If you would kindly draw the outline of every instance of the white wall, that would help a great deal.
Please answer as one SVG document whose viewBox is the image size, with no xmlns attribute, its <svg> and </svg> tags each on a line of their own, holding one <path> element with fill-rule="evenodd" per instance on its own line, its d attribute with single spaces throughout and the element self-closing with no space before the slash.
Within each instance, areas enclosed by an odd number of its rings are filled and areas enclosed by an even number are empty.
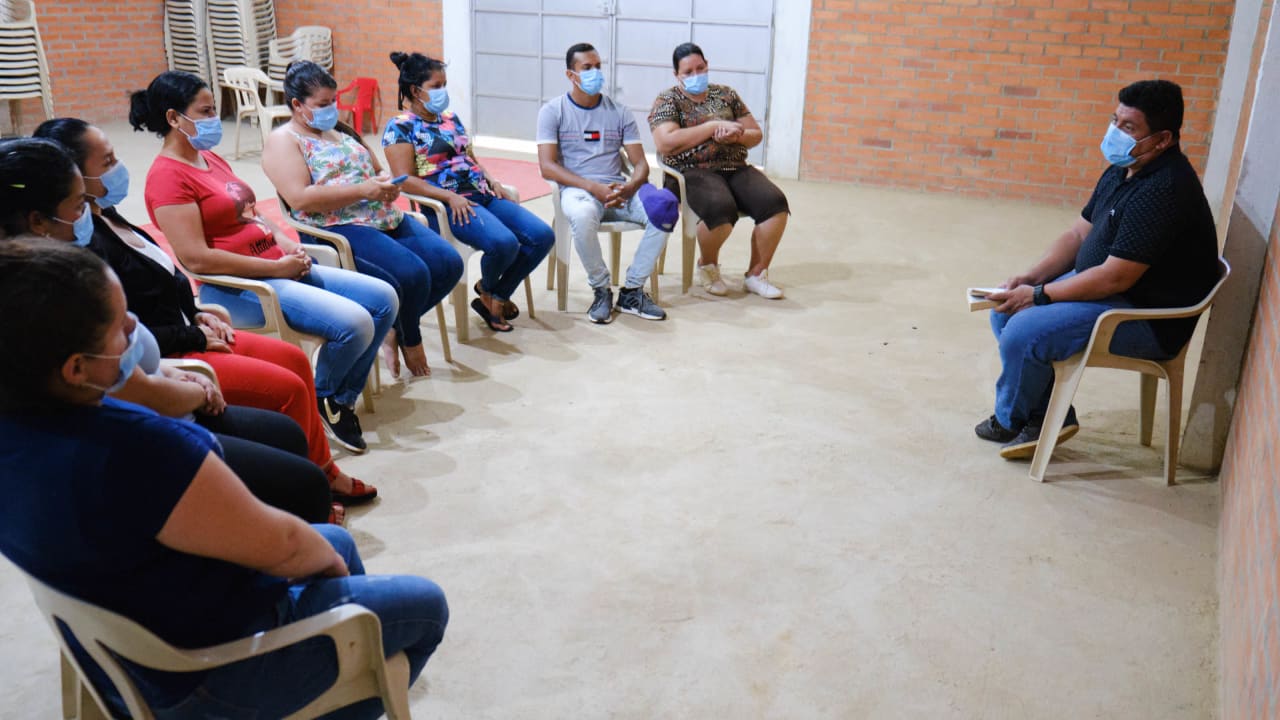
<svg viewBox="0 0 1280 720">
<path fill-rule="evenodd" d="M 804 111 L 811 12 L 811 3 L 806 0 L 775 0 L 772 80 L 768 116 L 770 120 L 769 136 L 766 140 L 766 170 L 772 175 L 789 178 L 798 177 Z M 472 83 L 472 17 L 469 0 L 443 0 L 444 61 L 449 65 L 449 86 L 451 106 L 461 114 L 464 122 L 471 122 L 475 107 Z M 536 151 L 530 127 L 530 138 L 476 138 L 477 145 L 532 153 Z"/>
<path fill-rule="evenodd" d="M 1229 175 L 1243 103 L 1250 75 L 1255 40 L 1259 25 L 1262 0 L 1237 0 L 1234 11 L 1228 55 L 1222 79 L 1203 182 L 1207 198 L 1219 224 L 1227 222 L 1227 218 L 1217 216 L 1221 211 Z"/>
</svg>

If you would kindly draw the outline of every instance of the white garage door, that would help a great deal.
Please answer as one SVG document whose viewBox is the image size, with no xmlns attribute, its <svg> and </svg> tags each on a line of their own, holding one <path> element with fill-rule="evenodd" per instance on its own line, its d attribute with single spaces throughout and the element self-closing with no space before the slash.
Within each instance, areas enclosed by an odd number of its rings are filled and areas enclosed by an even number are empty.
<svg viewBox="0 0 1280 720">
<path fill-rule="evenodd" d="M 472 25 L 474 118 L 469 122 L 476 134 L 531 140 L 534 136 L 538 109 L 544 101 L 569 90 L 564 73 L 564 52 L 578 41 L 594 44 L 605 62 L 606 93 L 633 110 L 647 150 L 653 150 L 646 119 L 656 94 L 675 83 L 670 60 L 675 45 L 689 41 L 699 44 L 707 55 L 712 81 L 735 88 L 767 133 L 770 60 L 772 53 L 774 0 L 474 0 Z M 763 143 L 751 151 L 750 162 L 764 164 Z"/>
</svg>

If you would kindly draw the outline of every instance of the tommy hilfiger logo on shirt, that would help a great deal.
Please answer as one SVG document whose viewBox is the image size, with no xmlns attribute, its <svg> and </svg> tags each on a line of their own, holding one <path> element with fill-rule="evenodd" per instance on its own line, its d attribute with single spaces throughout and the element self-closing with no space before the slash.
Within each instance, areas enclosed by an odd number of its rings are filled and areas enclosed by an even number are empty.
<svg viewBox="0 0 1280 720">
<path fill-rule="evenodd" d="M 583 140 L 587 142 L 598 142 L 601 140 L 602 134 L 600 130 L 583 130 Z"/>
</svg>

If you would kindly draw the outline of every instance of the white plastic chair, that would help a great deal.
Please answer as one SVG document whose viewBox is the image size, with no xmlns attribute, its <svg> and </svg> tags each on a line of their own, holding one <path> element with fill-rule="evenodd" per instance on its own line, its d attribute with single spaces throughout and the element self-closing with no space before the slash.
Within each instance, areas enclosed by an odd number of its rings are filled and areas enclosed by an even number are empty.
<svg viewBox="0 0 1280 720">
<path fill-rule="evenodd" d="M 175 253 L 174 260 L 180 270 L 190 278 L 203 283 L 252 292 L 260 303 L 264 321 L 263 326 L 253 327 L 236 326 L 236 328 L 280 339 L 298 347 L 311 359 L 326 340 L 322 337 L 301 332 L 290 327 L 286 321 L 277 294 L 271 285 L 261 280 L 227 275 L 211 275 L 196 273 L 185 267 Z M 314 245 L 302 245 L 308 255 L 318 264 L 334 267 L 342 266 L 337 252 L 332 248 Z M 367 412 L 374 412 L 373 397 L 377 389 L 376 370 L 378 366 L 376 362 L 363 392 L 364 406 Z"/>
<path fill-rule="evenodd" d="M 1042 482 L 1060 431 L 1086 367 L 1101 367 L 1141 372 L 1140 397 L 1140 443 L 1150 447 L 1158 381 L 1162 378 L 1166 381 L 1168 412 L 1164 462 L 1164 474 L 1168 485 L 1175 484 L 1180 431 L 1184 365 L 1189 343 L 1172 359 L 1161 361 L 1147 360 L 1112 354 L 1109 350 L 1113 336 L 1120 323 L 1131 320 L 1165 320 L 1200 316 L 1210 307 L 1217 293 L 1230 275 L 1230 267 L 1227 261 L 1219 257 L 1219 279 L 1203 300 L 1193 306 L 1170 309 L 1120 309 L 1107 311 L 1098 317 L 1085 351 L 1054 364 L 1055 382 L 1030 471 L 1030 478 Z"/>
<path fill-rule="evenodd" d="M 679 191 L 682 244 L 682 268 L 681 293 L 687 293 L 692 284 L 695 271 L 694 267 L 695 251 L 697 244 L 697 226 L 701 219 L 693 212 L 688 203 L 685 179 L 682 173 L 659 161 L 659 167 L 663 174 L 671 176 L 677 183 Z M 659 268 L 659 272 L 665 272 L 665 250 Z M 746 217 L 745 213 L 739 212 L 739 218 Z"/>
<path fill-rule="evenodd" d="M 562 188 L 555 182 L 547 180 L 551 187 L 554 212 L 553 228 L 557 239 L 548 257 L 547 290 L 557 289 L 557 302 L 559 311 L 563 312 L 567 309 L 568 277 L 570 258 L 575 252 L 570 225 L 562 210 L 560 193 Z M 645 225 L 626 221 L 600 222 L 598 233 L 608 233 L 610 237 L 611 258 L 610 263 L 611 283 L 618 286 L 621 249 L 621 233 L 631 231 L 645 231 Z M 656 264 L 651 277 L 651 295 L 656 303 L 659 299 L 659 269 Z M 629 178 L 633 169 L 624 150 L 619 150 L 623 160 L 624 176 Z M 664 244 L 662 256 L 666 256 Z"/>
<path fill-rule="evenodd" d="M 177 369 L 183 371 L 196 373 L 202 375 L 212 381 L 215 386 L 220 388 L 220 384 L 215 369 L 205 361 L 193 358 L 161 358 L 161 365 Z"/>
<path fill-rule="evenodd" d="M 468 298 L 470 285 L 466 270 L 470 257 L 479 251 L 458 240 L 450 230 L 446 206 L 440 201 L 423 196 L 402 192 L 402 196 L 407 198 L 419 209 L 430 209 L 436 216 L 439 234 L 452 245 L 462 258 L 464 265 L 464 272 L 461 279 L 450 294 L 450 302 L 454 306 L 455 318 L 455 333 L 459 342 L 469 341 Z M 524 280 L 528 318 L 536 319 L 530 279 L 527 275 Z M 516 203 L 520 203 L 518 190 L 514 187 L 503 184 L 501 186 L 509 197 Z"/>
<path fill-rule="evenodd" d="M 276 120 L 292 118 L 292 112 L 287 105 L 265 105 L 261 98 L 260 88 L 269 88 L 271 81 L 261 70 L 249 67 L 229 67 L 224 70 L 222 86 L 232 91 L 236 102 L 235 113 L 236 126 L 234 159 L 240 159 L 240 136 L 242 120 L 247 117 L 252 122 L 256 120 L 261 132 L 261 147 L 265 148 L 267 138 Z"/>
<path fill-rule="evenodd" d="M 318 242 L 331 247 L 336 251 L 342 268 L 358 272 L 349 242 L 346 237 L 336 232 L 304 223 L 294 218 L 290 207 L 282 196 L 277 195 L 282 216 L 286 224 L 300 234 L 308 235 Z M 442 345 L 442 352 L 447 363 L 452 363 L 451 348 L 447 333 L 446 320 L 442 302 L 435 307 Z M 406 212 L 406 214 L 413 217 L 427 227 L 426 218 L 418 213 Z"/>
<path fill-rule="evenodd" d="M 327 71 L 332 71 L 333 59 L 332 31 L 330 27 L 309 25 L 297 27 L 289 36 L 272 38 L 268 44 L 268 53 L 269 57 L 268 74 L 275 81 L 283 82 L 288 64 L 296 60 L 311 60 Z"/>
<path fill-rule="evenodd" d="M 56 590 L 26 574 L 32 594 L 61 648 L 63 717 L 76 709 L 81 720 L 110 719 L 106 703 L 77 662 L 57 623 L 62 622 L 99 667 L 107 674 L 135 720 L 150 720 L 154 717 L 131 678 L 116 658 L 121 657 L 140 665 L 164 672 L 202 672 L 287 647 L 313 637 L 326 636 L 332 638 L 338 657 L 338 678 L 332 686 L 299 711 L 289 716 L 289 720 L 312 718 L 368 698 L 380 697 L 389 718 L 409 720 L 409 664 L 403 652 L 384 660 L 379 617 L 357 604 L 347 604 L 286 626 L 216 646 L 187 650 L 171 646 L 132 620 Z"/>
<path fill-rule="evenodd" d="M 22 100 L 39 97 L 46 120 L 54 117 L 48 67 L 37 23 L 34 4 L 29 0 L 5 0 L 0 7 L 0 54 L 0 101 L 8 101 L 13 132 L 19 135 L 22 131 Z"/>
</svg>

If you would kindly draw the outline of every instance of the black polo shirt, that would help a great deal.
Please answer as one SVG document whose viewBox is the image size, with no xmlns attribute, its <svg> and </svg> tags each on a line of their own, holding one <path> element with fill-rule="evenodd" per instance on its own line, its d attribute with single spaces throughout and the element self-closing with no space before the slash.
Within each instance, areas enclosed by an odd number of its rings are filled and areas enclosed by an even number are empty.
<svg viewBox="0 0 1280 720">
<path fill-rule="evenodd" d="M 1201 301 L 1217 280 L 1217 239 L 1212 214 L 1196 172 L 1177 144 L 1128 179 L 1126 167 L 1110 166 L 1102 175 L 1081 215 L 1093 225 L 1078 251 L 1075 266 L 1077 273 L 1102 264 L 1110 256 L 1150 265 L 1136 283 L 1122 295 L 1137 308 L 1171 308 L 1189 306 Z M 1196 318 L 1157 321 L 1151 324 L 1161 347 L 1171 354 L 1177 353 L 1194 332 Z"/>
</svg>

